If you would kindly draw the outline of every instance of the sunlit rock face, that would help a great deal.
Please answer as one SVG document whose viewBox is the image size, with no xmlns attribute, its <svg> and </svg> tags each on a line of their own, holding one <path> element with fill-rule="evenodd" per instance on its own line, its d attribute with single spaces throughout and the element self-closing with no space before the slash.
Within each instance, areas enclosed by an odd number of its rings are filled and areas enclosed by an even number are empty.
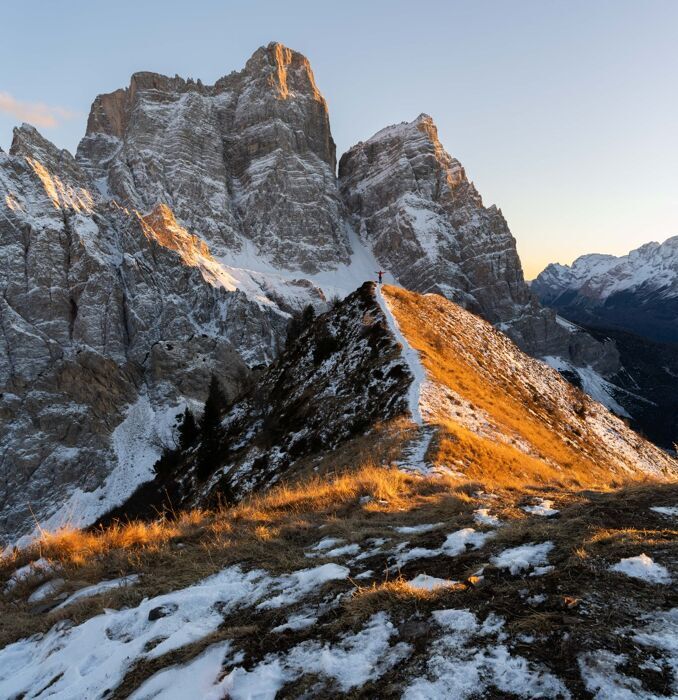
<svg viewBox="0 0 678 700">
<path fill-rule="evenodd" d="M 218 374 L 227 393 L 236 395 L 248 379 L 248 364 L 271 360 L 275 353 L 275 338 L 283 334 L 287 319 L 274 307 L 259 304 L 220 283 L 220 271 L 206 245 L 179 226 L 168 208 L 157 208 L 145 216 L 100 197 L 88 177 L 71 156 L 43 139 L 32 127 L 17 128 L 10 154 L 0 153 L 0 283 L 3 293 L 0 302 L 0 409 L 2 456 L 0 467 L 0 534 L 8 537 L 30 530 L 33 515 L 43 520 L 78 490 L 93 491 L 115 472 L 119 494 L 146 477 L 164 442 L 171 442 L 173 417 L 188 402 L 203 402 L 211 373 Z"/>
<path fill-rule="evenodd" d="M 458 161 L 444 151 L 431 118 L 423 115 L 411 123 L 387 128 L 342 156 L 338 183 L 335 174 L 336 159 L 326 104 L 317 87 L 307 58 L 275 42 L 256 51 L 241 71 L 231 73 L 208 87 L 197 81 L 142 72 L 134 75 L 128 88 L 96 97 L 76 159 L 103 193 L 147 214 L 163 204 L 170 208 L 179 226 L 204 239 L 218 258 L 239 267 L 260 269 L 263 261 L 278 271 L 312 274 L 337 269 L 351 258 L 345 227 L 352 224 L 382 266 L 404 286 L 421 291 L 436 291 L 480 314 L 510 334 L 526 350 L 535 354 L 566 354 L 570 360 L 583 353 L 598 361 L 603 348 L 583 334 L 574 335 L 555 323 L 553 313 L 539 308 L 525 283 L 514 240 L 499 209 L 486 207 Z"/>
<path fill-rule="evenodd" d="M 146 212 L 161 203 L 169 205 L 182 225 L 203 237 L 220 254 L 253 252 L 279 267 L 311 273 L 348 261 L 349 251 L 341 226 L 341 206 L 335 179 L 336 159 L 326 102 L 318 90 L 307 58 L 281 45 L 273 43 L 256 51 L 242 71 L 229 74 L 212 85 L 149 73 L 133 74 L 129 88 L 95 98 L 85 136 L 78 149 L 77 160 L 102 190 L 128 205 Z"/>
<path fill-rule="evenodd" d="M 484 208 L 480 196 L 459 162 L 446 153 L 438 139 L 436 127 L 430 117 L 422 115 L 414 121 L 383 129 L 367 141 L 356 145 L 342 157 L 339 172 L 341 189 L 356 226 L 382 262 L 407 288 L 442 293 L 495 322 L 511 319 L 518 310 L 530 301 L 513 238 L 501 213 L 495 206 Z"/>
<path fill-rule="evenodd" d="M 565 354 L 570 357 L 586 355 L 589 361 L 600 361 L 607 354 L 603 346 L 582 333 L 578 337 L 556 324 L 554 314 L 541 308 L 531 294 L 525 282 L 514 239 L 500 210 L 496 206 L 485 207 L 473 183 L 469 181 L 461 164 L 444 150 L 432 119 L 423 114 L 413 121 L 385 128 L 366 141 L 357 144 L 342 156 L 339 166 L 340 189 L 353 225 L 381 262 L 405 287 L 422 292 L 437 292 L 479 314 L 506 332 L 524 349 L 533 354 Z"/>
<path fill-rule="evenodd" d="M 353 291 L 381 265 L 403 285 L 422 291 L 438 291 L 486 317 L 533 354 L 565 355 L 568 359 L 600 367 L 608 350 L 585 334 L 566 330 L 534 302 L 524 283 L 514 241 L 499 210 L 485 207 L 460 165 L 443 150 L 429 117 L 383 131 L 365 144 L 358 144 L 342 159 L 339 182 L 326 104 L 317 88 L 307 59 L 277 43 L 258 49 L 244 67 L 211 85 L 144 72 L 133 75 L 129 87 L 96 98 L 76 157 L 57 149 L 28 125 L 17 129 L 10 154 L 0 153 L 0 325 L 0 537 L 7 541 L 32 529 L 34 516 L 52 528 L 67 522 L 86 526 L 153 474 L 151 469 L 163 446 L 174 442 L 175 416 L 188 404 L 200 409 L 212 373 L 218 375 L 226 392 L 234 397 L 250 380 L 252 367 L 273 361 L 284 342 L 288 313 L 311 303 L 323 311 L 327 299 L 322 289 Z M 362 243 L 350 234 L 351 224 L 360 232 Z"/>
</svg>

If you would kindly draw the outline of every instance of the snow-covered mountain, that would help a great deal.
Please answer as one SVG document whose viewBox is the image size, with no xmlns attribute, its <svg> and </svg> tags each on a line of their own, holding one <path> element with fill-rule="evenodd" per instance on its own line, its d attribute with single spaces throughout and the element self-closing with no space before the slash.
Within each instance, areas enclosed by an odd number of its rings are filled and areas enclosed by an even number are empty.
<svg viewBox="0 0 678 700">
<path fill-rule="evenodd" d="M 660 243 L 650 242 L 621 257 L 596 254 L 584 255 L 575 260 L 571 265 L 549 264 L 532 283 L 532 289 L 542 303 L 555 309 L 565 317 L 579 323 L 625 330 L 659 341 L 678 342 L 678 235 Z"/>
<path fill-rule="evenodd" d="M 423 291 L 438 291 L 486 317 L 533 355 L 555 357 L 606 374 L 619 369 L 614 344 L 598 341 L 579 329 L 556 323 L 554 312 L 541 308 L 525 285 L 514 241 L 498 208 L 486 208 L 458 162 L 445 153 L 430 117 L 386 129 L 344 156 L 338 177 L 327 108 L 306 58 L 275 42 L 257 50 L 241 71 L 229 74 L 212 85 L 148 73 L 134 74 L 128 87 L 96 98 L 76 157 L 56 148 L 27 124 L 16 130 L 10 154 L 0 153 L 0 286 L 3 291 L 1 311 L 0 402 L 2 462 L 0 466 L 0 530 L 6 538 L 33 528 L 34 518 L 53 526 L 69 519 L 85 525 L 151 476 L 151 466 L 166 445 L 173 445 L 176 415 L 187 405 L 199 407 L 205 399 L 209 376 L 217 373 L 231 398 L 246 390 L 258 365 L 271 363 L 283 346 L 290 314 L 310 305 L 324 311 L 331 296 L 346 296 L 383 267 L 387 280 Z"/>
</svg>

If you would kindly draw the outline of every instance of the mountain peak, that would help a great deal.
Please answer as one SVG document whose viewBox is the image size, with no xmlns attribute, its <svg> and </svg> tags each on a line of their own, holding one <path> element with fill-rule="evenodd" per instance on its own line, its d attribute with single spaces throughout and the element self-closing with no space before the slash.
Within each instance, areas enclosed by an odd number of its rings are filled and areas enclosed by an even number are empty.
<svg viewBox="0 0 678 700">
<path fill-rule="evenodd" d="M 287 99 L 297 94 L 308 95 L 322 104 L 326 110 L 326 103 L 316 84 L 314 75 L 309 60 L 302 54 L 290 48 L 279 42 L 270 42 L 267 46 L 259 48 L 246 63 L 245 72 L 259 74 L 263 72 L 269 85 L 273 87 L 280 99 Z"/>
<path fill-rule="evenodd" d="M 9 153 L 13 156 L 33 156 L 36 151 L 43 152 L 47 151 L 51 153 L 58 154 L 59 150 L 32 125 L 24 122 L 19 126 L 13 128 L 13 138 Z"/>
</svg>

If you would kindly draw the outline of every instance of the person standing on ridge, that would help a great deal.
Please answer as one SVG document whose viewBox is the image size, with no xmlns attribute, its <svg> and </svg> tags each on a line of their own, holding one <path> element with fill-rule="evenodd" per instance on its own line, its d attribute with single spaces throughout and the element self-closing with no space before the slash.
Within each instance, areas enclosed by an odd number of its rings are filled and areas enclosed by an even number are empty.
<svg viewBox="0 0 678 700">
<path fill-rule="evenodd" d="M 378 274 L 378 284 L 382 284 L 382 279 L 384 274 L 385 274 L 382 270 L 376 272 L 377 276 Z"/>
</svg>

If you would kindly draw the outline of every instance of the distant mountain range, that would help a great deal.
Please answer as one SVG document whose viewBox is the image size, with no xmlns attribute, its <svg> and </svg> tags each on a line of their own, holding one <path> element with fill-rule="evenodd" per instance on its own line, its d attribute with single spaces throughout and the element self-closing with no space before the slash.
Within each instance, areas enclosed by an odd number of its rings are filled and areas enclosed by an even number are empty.
<svg viewBox="0 0 678 700">
<path fill-rule="evenodd" d="M 581 256 L 571 265 L 549 264 L 532 283 L 531 288 L 542 303 L 556 310 L 562 316 L 577 323 L 624 330 L 661 342 L 678 342 L 678 235 L 660 243 L 650 242 L 619 258 L 611 255 L 592 254 Z"/>
</svg>

